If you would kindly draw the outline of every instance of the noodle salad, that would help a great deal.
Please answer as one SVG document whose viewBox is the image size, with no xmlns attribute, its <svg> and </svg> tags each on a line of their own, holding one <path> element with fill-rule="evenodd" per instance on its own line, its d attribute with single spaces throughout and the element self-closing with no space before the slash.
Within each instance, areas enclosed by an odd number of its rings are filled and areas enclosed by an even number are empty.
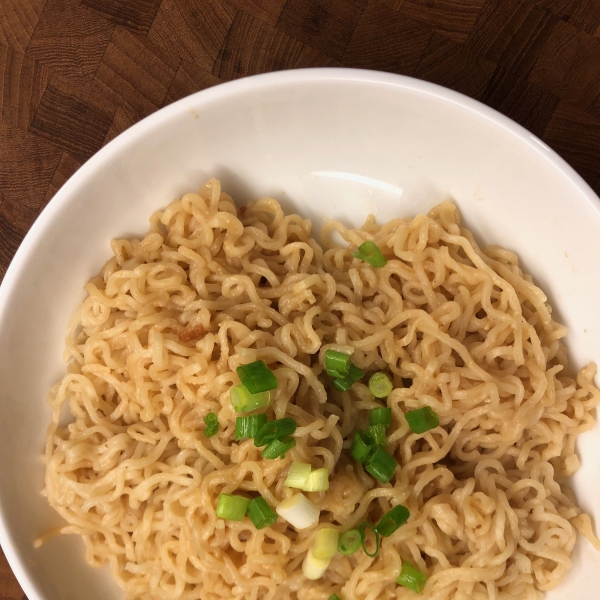
<svg viewBox="0 0 600 600">
<path fill-rule="evenodd" d="M 371 216 L 359 230 L 328 220 L 320 245 L 311 236 L 311 221 L 286 213 L 274 199 L 263 198 L 239 209 L 213 178 L 196 194 L 187 194 L 150 218 L 151 230 L 141 239 L 111 241 L 113 256 L 84 288 L 88 295 L 70 322 L 66 345 L 67 373 L 48 395 L 53 415 L 47 434 L 45 496 L 66 522 L 37 539 L 39 546 L 58 533 L 81 535 L 88 563 L 108 566 L 129 600 L 362 600 L 389 599 L 482 600 L 537 599 L 564 579 L 578 531 L 600 549 L 588 516 L 581 511 L 566 481 L 580 466 L 574 445 L 578 435 L 592 427 L 600 393 L 593 383 L 596 367 L 591 363 L 573 377 L 568 370 L 564 327 L 554 321 L 545 295 L 521 269 L 516 254 L 497 246 L 479 247 L 468 230 L 461 228 L 458 208 L 447 200 L 424 215 L 377 224 Z"/>
</svg>

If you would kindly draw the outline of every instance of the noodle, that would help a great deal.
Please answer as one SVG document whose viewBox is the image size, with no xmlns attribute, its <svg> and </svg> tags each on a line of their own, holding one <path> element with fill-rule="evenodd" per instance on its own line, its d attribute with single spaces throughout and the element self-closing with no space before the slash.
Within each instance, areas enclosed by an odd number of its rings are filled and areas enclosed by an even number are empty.
<svg viewBox="0 0 600 600">
<path fill-rule="evenodd" d="M 533 600 L 557 585 L 570 567 L 577 529 L 600 549 L 588 516 L 582 513 L 565 481 L 580 466 L 574 447 L 578 435 L 594 426 L 594 410 L 600 395 L 593 382 L 595 365 L 587 365 L 573 378 L 567 374 L 566 328 L 554 322 L 545 296 L 521 270 L 514 253 L 496 246 L 479 249 L 470 232 L 460 228 L 458 210 L 448 201 L 413 219 L 394 219 L 379 227 L 371 216 L 360 230 L 331 221 L 324 227 L 322 247 L 311 238 L 311 222 L 283 212 L 276 200 L 264 198 L 238 210 L 214 178 L 197 194 L 188 194 L 151 216 L 151 231 L 141 240 L 112 240 L 113 257 L 85 287 L 88 295 L 71 321 L 67 339 L 68 372 L 48 396 L 53 415 L 47 438 L 45 492 L 49 502 L 68 523 L 37 540 L 39 545 L 58 532 L 82 535 L 89 564 L 108 565 L 129 599 L 156 600 L 284 599 L 325 600 L 335 592 L 345 600 L 408 599 L 416 596 L 394 582 L 405 559 L 429 576 L 422 599 Z M 318 527 L 297 531 L 282 519 L 258 531 L 248 519 L 238 522 L 216 518 L 215 507 L 219 493 L 260 493 L 272 507 L 294 493 L 282 484 L 293 460 L 330 469 L 330 490 L 309 495 L 321 507 L 320 522 L 344 531 L 366 520 L 374 522 L 399 502 L 409 507 L 411 519 L 383 542 L 378 557 L 335 555 L 323 578 L 311 582 L 302 575 L 302 562 Z M 380 405 L 362 381 L 340 394 L 323 372 L 324 353 L 329 348 L 352 353 L 352 362 L 368 373 L 384 370 L 393 378 L 394 389 L 386 400 L 394 415 L 387 448 L 400 465 L 390 483 L 378 484 L 347 452 L 355 430 L 368 426 L 368 410 Z M 283 459 L 263 460 L 252 439 L 234 442 L 235 414 L 229 396 L 237 365 L 264 358 L 279 380 L 266 414 L 271 418 L 293 417 L 297 421 L 296 444 Z M 332 241 L 335 232 L 353 246 L 372 239 L 388 259 L 386 267 L 375 269 Z M 412 434 L 402 414 L 425 405 L 435 409 L 441 425 L 422 435 Z M 213 438 L 203 436 L 203 417 L 212 411 L 218 415 L 219 431 Z M 64 425 L 65 406 L 71 421 Z"/>
</svg>

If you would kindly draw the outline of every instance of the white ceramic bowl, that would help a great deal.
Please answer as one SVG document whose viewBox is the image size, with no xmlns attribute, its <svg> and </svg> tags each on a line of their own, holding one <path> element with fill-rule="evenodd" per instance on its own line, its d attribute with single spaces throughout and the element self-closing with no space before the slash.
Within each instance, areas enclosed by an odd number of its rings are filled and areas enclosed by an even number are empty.
<svg viewBox="0 0 600 600">
<path fill-rule="evenodd" d="M 575 366 L 600 358 L 600 286 L 597 282 L 600 253 L 600 201 L 582 179 L 542 142 L 515 123 L 479 103 L 441 87 L 405 77 L 367 71 L 324 69 L 281 72 L 239 80 L 195 94 L 159 111 L 125 132 L 85 164 L 57 194 L 30 230 L 9 269 L 0 290 L 0 542 L 29 600 L 105 600 L 123 597 L 105 570 L 94 570 L 84 563 L 82 541 L 64 536 L 35 551 L 33 538 L 60 521 L 40 494 L 43 484 L 42 450 L 49 414 L 45 394 L 65 370 L 61 358 L 68 320 L 83 297 L 82 285 L 108 259 L 110 238 L 145 233 L 151 213 L 185 192 L 198 189 L 211 175 L 220 178 L 224 188 L 238 203 L 269 194 L 319 224 L 328 216 L 357 225 L 372 211 L 381 219 L 423 212 L 449 196 L 458 203 L 466 223 L 487 243 L 496 243 L 517 251 L 539 285 L 547 291 L 560 319 L 570 327 L 568 342 Z M 587 541 L 579 541 L 574 556 L 574 566 L 561 586 L 547 597 L 552 600 L 597 598 L 600 581 L 600 556 Z M 573 482 L 581 505 L 600 522 L 600 430 L 581 436 L 579 444 L 583 465 Z"/>
</svg>

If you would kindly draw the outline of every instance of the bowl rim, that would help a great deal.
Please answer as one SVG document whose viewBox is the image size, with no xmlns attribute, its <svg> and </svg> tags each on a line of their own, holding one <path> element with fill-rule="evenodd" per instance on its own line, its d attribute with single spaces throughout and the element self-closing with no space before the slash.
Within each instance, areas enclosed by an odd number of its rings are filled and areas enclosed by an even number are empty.
<svg viewBox="0 0 600 600">
<path fill-rule="evenodd" d="M 575 186 L 591 205 L 600 212 L 600 198 L 583 178 L 569 163 L 537 136 L 513 120 L 487 105 L 464 94 L 431 82 L 400 74 L 365 69 L 333 67 L 317 67 L 277 71 L 253 75 L 221 83 L 189 95 L 155 111 L 128 128 L 90 157 L 65 183 L 45 206 L 27 232 L 12 259 L 0 285 L 0 320 L 3 314 L 6 299 L 13 287 L 19 269 L 31 252 L 35 240 L 46 232 L 53 218 L 69 200 L 70 195 L 85 179 L 109 160 L 110 156 L 160 124 L 191 108 L 196 109 L 199 98 L 204 105 L 251 91 L 301 83 L 315 83 L 347 82 L 382 85 L 424 94 L 453 104 L 498 125 L 544 158 Z M 2 537 L 0 528 L 0 542 Z"/>
<path fill-rule="evenodd" d="M 0 323 L 7 317 L 7 307 L 18 283 L 19 277 L 34 254 L 37 241 L 45 236 L 64 207 L 77 198 L 77 190 L 116 153 L 184 111 L 192 109 L 197 112 L 206 105 L 260 90 L 310 83 L 332 83 L 385 86 L 433 97 L 473 113 L 474 118 L 482 118 L 498 126 L 542 157 L 563 176 L 593 209 L 600 214 L 600 199 L 583 178 L 557 153 L 535 135 L 505 115 L 475 99 L 437 84 L 411 77 L 387 72 L 352 68 L 321 67 L 277 71 L 253 75 L 222 83 L 187 96 L 152 113 L 123 132 L 98 151 L 77 170 L 59 190 L 43 209 L 27 232 L 10 263 L 0 287 Z M 37 585 L 31 577 L 20 550 L 14 543 L 0 490 L 0 544 L 11 569 L 29 600 L 45 600 Z"/>
</svg>

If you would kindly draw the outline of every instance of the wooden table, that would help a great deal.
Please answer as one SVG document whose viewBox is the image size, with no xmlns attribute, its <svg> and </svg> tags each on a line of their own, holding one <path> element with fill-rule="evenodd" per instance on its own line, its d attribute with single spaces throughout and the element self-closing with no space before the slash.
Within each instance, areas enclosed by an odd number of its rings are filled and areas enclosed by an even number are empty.
<svg viewBox="0 0 600 600">
<path fill-rule="evenodd" d="M 224 81 L 266 71 L 317 66 L 348 66 L 390 71 L 429 80 L 454 89 L 490 105 L 537 134 L 569 162 L 600 195 L 600 0 L 0 0 L 0 279 L 22 239 L 39 212 L 76 169 L 107 142 L 145 116 L 186 95 Z M 23 594 L 4 559 L 0 557 L 0 600 L 23 600 Z"/>
</svg>

